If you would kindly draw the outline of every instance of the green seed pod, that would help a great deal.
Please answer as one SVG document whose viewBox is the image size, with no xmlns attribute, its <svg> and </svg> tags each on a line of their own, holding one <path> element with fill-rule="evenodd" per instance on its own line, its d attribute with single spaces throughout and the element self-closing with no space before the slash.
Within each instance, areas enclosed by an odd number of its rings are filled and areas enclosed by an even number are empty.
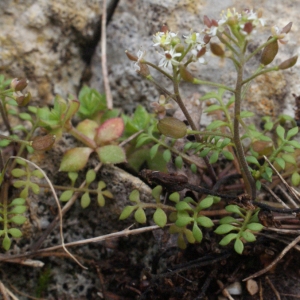
<svg viewBox="0 0 300 300">
<path fill-rule="evenodd" d="M 296 64 L 298 57 L 298 55 L 297 55 L 295 56 L 294 56 L 286 60 L 279 65 L 278 68 L 281 70 L 287 69 L 292 67 Z"/>
<path fill-rule="evenodd" d="M 161 133 L 169 137 L 178 139 L 179 138 L 183 138 L 187 133 L 187 127 L 184 122 L 181 121 L 173 117 L 165 117 L 164 119 L 160 120 L 157 126 L 157 127 L 160 132 Z"/>
<path fill-rule="evenodd" d="M 261 61 L 260 59 L 261 64 L 265 65 L 265 66 L 271 63 L 274 59 L 278 52 L 278 42 L 279 41 L 275 40 L 273 42 L 269 44 L 264 48 L 261 57 Z M 269 40 L 273 37 L 269 37 L 269 39 L 267 40 Z"/>
<path fill-rule="evenodd" d="M 210 43 L 210 48 L 212 53 L 217 56 L 222 57 L 224 57 L 225 53 L 223 49 L 219 44 L 215 43 Z"/>
</svg>

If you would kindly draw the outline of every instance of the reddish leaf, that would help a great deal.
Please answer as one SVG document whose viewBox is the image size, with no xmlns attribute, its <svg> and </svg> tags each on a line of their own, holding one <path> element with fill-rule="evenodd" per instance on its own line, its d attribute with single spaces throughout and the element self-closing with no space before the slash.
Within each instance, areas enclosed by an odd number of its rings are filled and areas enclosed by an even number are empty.
<svg viewBox="0 0 300 300">
<path fill-rule="evenodd" d="M 108 143 L 119 138 L 122 134 L 124 129 L 124 123 L 122 119 L 123 118 L 113 118 L 104 122 L 97 130 L 95 141 L 98 145 L 103 145 Z"/>
</svg>

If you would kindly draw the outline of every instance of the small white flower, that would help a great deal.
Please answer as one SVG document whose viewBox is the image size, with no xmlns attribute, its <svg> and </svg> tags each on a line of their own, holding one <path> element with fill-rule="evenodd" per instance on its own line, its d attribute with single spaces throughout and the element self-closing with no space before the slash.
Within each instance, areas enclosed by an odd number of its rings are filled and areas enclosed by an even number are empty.
<svg viewBox="0 0 300 300">
<path fill-rule="evenodd" d="M 137 53 L 138 60 L 134 63 L 134 70 L 138 72 L 140 71 L 140 67 L 139 65 L 143 59 L 146 53 L 147 52 L 140 49 Z"/>
<path fill-rule="evenodd" d="M 160 54 L 159 52 L 160 57 L 161 55 L 162 57 L 159 63 L 159 67 L 168 67 L 170 63 L 175 66 L 179 64 L 179 63 L 176 59 L 176 57 L 179 57 L 183 54 L 179 53 L 176 53 L 174 48 L 172 48 L 169 50 L 164 52 L 164 54 Z"/>
<path fill-rule="evenodd" d="M 185 43 L 195 45 L 199 44 L 203 45 L 205 44 L 203 40 L 203 34 L 201 35 L 200 33 L 196 32 L 192 32 L 188 35 L 187 36 L 183 36 L 185 39 Z"/>
<path fill-rule="evenodd" d="M 278 26 L 273 26 L 271 30 L 273 36 L 277 37 L 279 42 L 283 44 L 284 44 L 288 43 L 289 39 L 287 34 L 286 33 L 282 33 L 282 28 L 276 27 Z"/>
<path fill-rule="evenodd" d="M 257 27 L 260 26 L 264 26 L 265 24 L 265 20 L 259 16 L 257 15 L 259 14 L 252 9 L 250 10 L 246 10 L 243 12 L 243 16 L 242 19 L 245 18 L 245 22 L 249 21 L 252 22 L 253 25 Z"/>
<path fill-rule="evenodd" d="M 172 40 L 177 34 L 172 32 L 166 31 L 168 32 L 158 32 L 154 35 L 153 40 L 154 43 L 153 46 L 161 46 L 168 45 L 170 44 Z"/>
</svg>

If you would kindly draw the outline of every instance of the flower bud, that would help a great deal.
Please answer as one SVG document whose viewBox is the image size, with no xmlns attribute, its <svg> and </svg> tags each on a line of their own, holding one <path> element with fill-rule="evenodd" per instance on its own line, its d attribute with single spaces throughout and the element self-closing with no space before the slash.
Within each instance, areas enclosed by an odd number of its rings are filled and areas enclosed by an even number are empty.
<svg viewBox="0 0 300 300">
<path fill-rule="evenodd" d="M 206 52 L 206 47 L 202 47 L 198 52 L 196 56 L 198 58 L 202 57 Z"/>
<path fill-rule="evenodd" d="M 140 69 L 141 70 L 137 71 L 139 74 L 145 77 L 149 76 L 150 74 L 150 73 L 149 69 L 147 65 L 142 63 L 137 64 L 139 65 Z"/>
<path fill-rule="evenodd" d="M 187 133 L 187 127 L 184 122 L 181 121 L 173 117 L 166 117 L 164 118 L 158 122 L 157 127 L 160 133 L 164 134 L 166 136 L 177 139 L 180 138 L 184 137 Z"/>
<path fill-rule="evenodd" d="M 23 94 L 21 95 L 17 95 L 15 98 L 16 102 L 17 102 L 19 107 L 22 107 L 27 105 L 31 99 L 31 93 L 29 92 L 24 95 Z"/>
<path fill-rule="evenodd" d="M 56 137 L 55 135 L 47 134 L 49 135 L 42 136 L 38 136 L 33 139 L 31 146 L 32 146 L 34 150 L 41 151 L 45 151 L 51 149 L 55 141 Z"/>
<path fill-rule="evenodd" d="M 171 41 L 171 44 L 174 48 L 178 43 L 179 45 L 181 41 L 179 37 L 175 36 L 176 37 L 173 37 Z"/>
<path fill-rule="evenodd" d="M 292 25 L 294 23 L 290 22 L 287 24 L 287 25 L 282 28 L 281 33 L 285 33 L 285 34 L 289 33 L 290 29 L 291 31 Z"/>
<path fill-rule="evenodd" d="M 128 51 L 127 49 L 125 52 L 127 56 L 129 59 L 129 60 L 134 61 L 138 61 L 138 57 L 134 55 L 129 52 Z"/>
<path fill-rule="evenodd" d="M 29 81 L 27 79 L 21 78 L 14 78 L 11 82 L 11 87 L 15 92 L 20 91 L 21 91 L 27 87 Z"/>
<path fill-rule="evenodd" d="M 215 55 L 220 57 L 224 57 L 225 53 L 221 46 L 219 44 L 215 43 L 210 43 L 211 52 Z"/>
<path fill-rule="evenodd" d="M 282 70 L 287 69 L 292 67 L 296 64 L 298 57 L 298 55 L 294 56 L 288 59 L 281 63 L 278 67 L 278 69 Z"/>
<path fill-rule="evenodd" d="M 210 42 L 211 38 L 208 34 L 205 34 L 203 38 L 203 42 L 206 44 L 208 44 Z"/>
<path fill-rule="evenodd" d="M 212 26 L 212 22 L 211 21 L 207 15 L 204 15 L 203 21 L 205 25 L 209 28 Z"/>
<path fill-rule="evenodd" d="M 253 29 L 253 25 L 252 22 L 248 22 L 244 24 L 244 26 L 243 31 L 244 31 L 248 34 L 250 34 L 251 33 Z"/>
<path fill-rule="evenodd" d="M 184 45 L 181 43 L 180 43 L 176 45 L 175 48 L 175 52 L 178 53 L 183 53 L 185 49 Z"/>
<path fill-rule="evenodd" d="M 194 79 L 194 76 L 183 66 L 185 65 L 180 65 L 179 70 L 180 68 L 180 75 L 183 80 L 188 82 L 193 83 Z"/>
<path fill-rule="evenodd" d="M 261 57 L 261 61 L 260 59 L 261 64 L 265 65 L 265 66 L 271 63 L 274 59 L 278 52 L 278 44 L 277 40 L 274 40 L 273 42 L 269 44 L 264 48 Z M 269 40 L 273 37 L 269 37 L 268 41 Z"/>
</svg>

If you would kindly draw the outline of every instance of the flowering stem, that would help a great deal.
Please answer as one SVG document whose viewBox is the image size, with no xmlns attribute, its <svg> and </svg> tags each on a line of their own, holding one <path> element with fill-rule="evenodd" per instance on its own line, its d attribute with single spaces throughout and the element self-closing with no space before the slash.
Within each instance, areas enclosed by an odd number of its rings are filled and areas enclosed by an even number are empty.
<svg viewBox="0 0 300 300">
<path fill-rule="evenodd" d="M 225 85 L 220 84 L 208 81 L 201 80 L 196 78 L 193 79 L 193 84 L 198 84 L 212 86 L 224 89 L 229 91 L 233 93 L 235 92 L 235 90 Z"/>
<path fill-rule="evenodd" d="M 253 200 L 256 198 L 256 188 L 255 181 L 248 167 L 247 160 L 246 162 L 243 146 L 240 137 L 239 127 L 240 123 L 241 101 L 242 88 L 243 78 L 243 68 L 244 58 L 241 52 L 241 66 L 237 70 L 237 78 L 235 94 L 235 101 L 234 124 L 234 141 L 236 149 L 237 155 L 238 160 L 241 168 L 242 174 L 247 192 Z"/>
<path fill-rule="evenodd" d="M 181 110 L 185 116 L 189 124 L 193 130 L 197 131 L 197 129 L 198 129 L 190 115 L 185 106 L 180 96 L 178 81 L 176 79 L 177 69 L 174 65 L 173 68 L 173 72 L 174 76 L 173 83 L 175 98 L 176 103 L 178 104 Z M 218 181 L 214 170 L 207 157 L 203 157 L 204 161 L 207 167 L 213 181 L 214 182 Z M 196 141 L 200 143 L 202 139 L 201 139 L 200 135 L 197 134 L 195 135 Z"/>
<path fill-rule="evenodd" d="M 251 76 L 243 81 L 242 84 L 242 85 L 250 81 L 256 77 L 263 74 L 273 71 L 277 71 L 278 70 L 278 66 L 276 66 L 266 69 L 263 70 L 257 73 L 255 73 Z"/>
<path fill-rule="evenodd" d="M 152 67 L 158 71 L 171 80 L 173 80 L 173 77 L 171 75 L 164 71 L 159 67 L 154 64 L 153 64 L 150 62 L 142 60 L 144 61 L 142 62 Z"/>
</svg>

